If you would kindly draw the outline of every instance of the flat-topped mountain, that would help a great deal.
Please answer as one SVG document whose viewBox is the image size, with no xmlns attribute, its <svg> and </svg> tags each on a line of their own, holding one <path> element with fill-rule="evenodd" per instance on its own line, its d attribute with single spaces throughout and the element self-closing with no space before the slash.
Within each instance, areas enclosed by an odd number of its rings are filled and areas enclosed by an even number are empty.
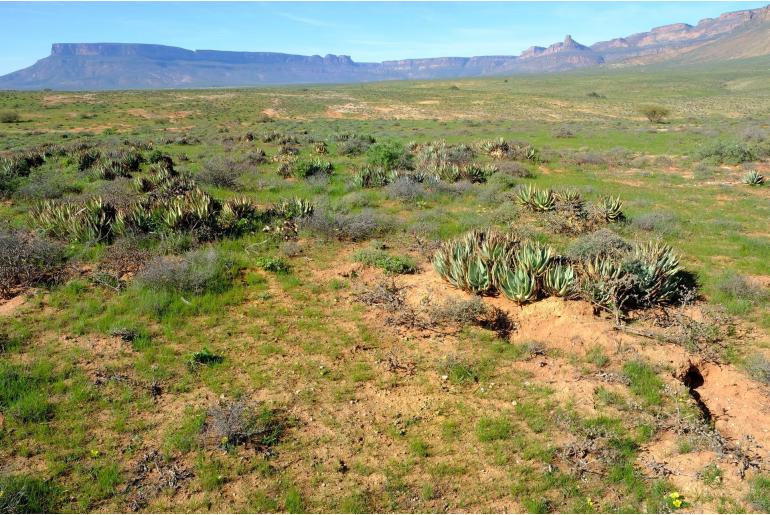
<svg viewBox="0 0 770 515">
<path fill-rule="evenodd" d="M 770 53 L 770 6 L 759 9 L 733 12 L 701 21 L 696 25 L 677 23 L 656 28 L 649 31 L 586 46 L 577 42 L 570 36 L 547 47 L 533 46 L 518 55 L 457 57 L 393 60 L 376 63 L 356 62 L 348 55 L 307 56 L 269 52 L 244 52 L 188 49 L 150 44 L 94 43 L 54 43 L 50 55 L 29 67 L 0 77 L 0 89 L 41 89 L 76 90 L 225 87 L 307 83 L 337 83 L 408 79 L 429 79 L 551 72 L 609 64 L 620 66 L 676 60 L 686 62 L 753 57 Z"/>
</svg>

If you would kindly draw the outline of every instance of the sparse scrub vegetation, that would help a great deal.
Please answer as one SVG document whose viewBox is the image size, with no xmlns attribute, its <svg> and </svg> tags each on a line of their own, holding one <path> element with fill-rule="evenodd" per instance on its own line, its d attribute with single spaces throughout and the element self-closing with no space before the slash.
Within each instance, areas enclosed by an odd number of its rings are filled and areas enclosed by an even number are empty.
<svg viewBox="0 0 770 515">
<path fill-rule="evenodd" d="M 118 512 L 215 511 L 407 512 L 524 510 L 562 512 L 674 512 L 676 499 L 691 504 L 687 511 L 761 511 L 764 504 L 761 470 L 770 444 L 762 430 L 768 419 L 761 407 L 770 375 L 765 341 L 769 326 L 766 187 L 747 177 L 767 174 L 766 103 L 760 66 L 729 71 L 651 70 L 636 76 L 626 68 L 562 75 L 196 91 L 6 93 L 0 109 L 23 113 L 20 123 L 2 124 L 0 143 L 0 414 L 0 511 Z M 639 123 L 642 101 L 668 106 L 670 124 Z"/>
</svg>

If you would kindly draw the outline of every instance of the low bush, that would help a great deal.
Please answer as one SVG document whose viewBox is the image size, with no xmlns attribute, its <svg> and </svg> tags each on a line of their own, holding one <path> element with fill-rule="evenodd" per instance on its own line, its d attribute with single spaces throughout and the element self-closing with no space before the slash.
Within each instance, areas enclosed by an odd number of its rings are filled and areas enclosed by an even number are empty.
<svg viewBox="0 0 770 515">
<path fill-rule="evenodd" d="M 404 176 L 396 179 L 387 186 L 385 192 L 386 196 L 390 199 L 397 200 L 404 202 L 412 202 L 426 198 L 428 192 L 425 186 L 421 183 L 408 176 Z"/>
<path fill-rule="evenodd" d="M 12 111 L 0 111 L 0 123 L 14 123 L 20 121 L 20 116 L 18 112 Z"/>
<path fill-rule="evenodd" d="M 619 257 L 628 253 L 632 248 L 631 244 L 610 229 L 603 228 L 580 237 L 572 241 L 567 247 L 566 254 L 571 258 L 578 260 L 592 259 L 598 256 Z"/>
<path fill-rule="evenodd" d="M 502 161 L 494 163 L 497 169 L 497 175 L 505 175 L 517 178 L 530 178 L 534 177 L 534 173 L 531 168 L 517 161 Z"/>
<path fill-rule="evenodd" d="M 670 110 L 664 106 L 654 105 L 647 105 L 640 108 L 640 113 L 644 115 L 650 122 L 657 123 L 662 123 L 666 117 L 670 115 Z"/>
<path fill-rule="evenodd" d="M 567 138 L 571 138 L 575 137 L 575 133 L 570 129 L 566 127 L 562 127 L 555 129 L 552 133 L 552 137 L 562 139 Z"/>
<path fill-rule="evenodd" d="M 607 164 L 606 159 L 602 155 L 591 152 L 578 152 L 573 154 L 566 159 L 569 163 L 579 166 L 602 166 Z"/>
<path fill-rule="evenodd" d="M 661 212 L 640 215 L 631 219 L 631 225 L 636 229 L 649 232 L 655 232 L 664 235 L 671 235 L 675 233 L 677 229 L 677 218 L 671 213 Z"/>
<path fill-rule="evenodd" d="M 411 165 L 412 155 L 407 151 L 402 143 L 393 141 L 385 143 L 377 143 L 371 146 L 367 152 L 367 161 L 370 166 L 381 167 L 386 170 L 403 169 L 410 169 Z"/>
<path fill-rule="evenodd" d="M 354 260 L 363 264 L 379 268 L 390 274 L 411 274 L 416 272 L 416 263 L 410 257 L 399 256 L 390 254 L 383 250 L 373 248 L 368 249 L 362 249 L 356 252 L 353 256 Z"/>
<path fill-rule="evenodd" d="M 699 148 L 694 155 L 695 159 L 706 161 L 715 164 L 732 164 L 734 165 L 757 160 L 757 150 L 751 145 L 743 142 L 731 141 L 716 141 Z"/>
<path fill-rule="evenodd" d="M 770 361 L 762 353 L 756 353 L 749 356 L 746 360 L 744 366 L 750 377 L 767 385 L 770 385 Z"/>
<path fill-rule="evenodd" d="M 158 257 L 147 263 L 139 272 L 136 278 L 139 284 L 147 288 L 156 289 L 164 289 L 182 293 L 202 294 L 208 292 L 221 292 L 227 290 L 231 285 L 237 269 L 235 263 L 221 252 L 213 248 L 208 248 L 189 252 L 179 257 Z"/>
<path fill-rule="evenodd" d="M 744 130 L 742 135 L 742 139 L 747 142 L 760 143 L 765 142 L 768 138 L 768 132 L 760 127 L 752 126 L 754 127 L 748 127 Z"/>
<path fill-rule="evenodd" d="M 728 271 L 721 275 L 716 282 L 716 288 L 719 293 L 731 300 L 741 301 L 754 304 L 764 300 L 770 298 L 770 292 L 764 289 L 760 286 L 751 282 L 745 277 L 732 271 Z"/>
<path fill-rule="evenodd" d="M 315 210 L 311 216 L 305 217 L 302 221 L 302 226 L 314 233 L 327 238 L 337 239 L 341 241 L 361 241 L 385 234 L 393 227 L 391 221 L 375 214 L 371 211 L 367 210 L 354 214 L 335 213 L 327 210 Z"/>
<path fill-rule="evenodd" d="M 36 285 L 49 285 L 56 281 L 61 275 L 64 262 L 64 248 L 57 244 L 33 236 L 15 232 L 8 232 L 0 231 L 0 297 L 7 297 L 20 288 Z"/>
<path fill-rule="evenodd" d="M 278 412 L 265 406 L 249 404 L 243 401 L 235 401 L 214 406 L 208 410 L 203 429 L 205 435 L 216 446 L 226 448 L 241 445 L 252 445 L 260 449 L 266 449 L 278 442 L 285 429 L 285 423 L 280 417 Z"/>
<path fill-rule="evenodd" d="M 210 159 L 204 163 L 202 171 L 198 175 L 199 180 L 203 183 L 220 188 L 235 190 L 239 189 L 239 179 L 243 172 L 239 163 L 226 158 Z"/>
<path fill-rule="evenodd" d="M 307 178 L 324 175 L 327 176 L 333 174 L 334 167 L 331 162 L 318 159 L 314 159 L 309 161 L 299 161 L 295 163 L 292 169 L 292 173 L 295 177 L 302 178 Z"/>
<path fill-rule="evenodd" d="M 65 177 L 44 173 L 32 173 L 25 181 L 21 182 L 16 190 L 15 197 L 30 200 L 44 200 L 57 199 L 69 194 L 76 194 L 81 193 L 82 189 L 81 185 Z"/>
<path fill-rule="evenodd" d="M 353 156 L 363 154 L 375 143 L 375 139 L 373 137 L 365 135 L 339 135 L 335 138 L 338 140 L 337 147 L 337 153 L 341 155 Z"/>
</svg>

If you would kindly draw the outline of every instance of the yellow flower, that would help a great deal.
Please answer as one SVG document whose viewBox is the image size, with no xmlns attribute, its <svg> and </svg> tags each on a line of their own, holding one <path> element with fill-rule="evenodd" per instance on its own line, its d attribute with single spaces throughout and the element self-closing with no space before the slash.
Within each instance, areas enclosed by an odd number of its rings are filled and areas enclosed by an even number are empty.
<svg viewBox="0 0 770 515">
<path fill-rule="evenodd" d="M 676 499 L 680 497 L 680 495 L 678 492 L 674 491 L 669 494 L 669 497 L 672 499 Z"/>
<path fill-rule="evenodd" d="M 682 505 L 682 501 L 679 499 L 675 499 L 672 503 L 675 508 L 680 508 Z"/>
<path fill-rule="evenodd" d="M 93 449 L 90 451 L 91 457 L 95 458 L 99 456 L 100 455 L 100 451 L 96 449 Z"/>
</svg>

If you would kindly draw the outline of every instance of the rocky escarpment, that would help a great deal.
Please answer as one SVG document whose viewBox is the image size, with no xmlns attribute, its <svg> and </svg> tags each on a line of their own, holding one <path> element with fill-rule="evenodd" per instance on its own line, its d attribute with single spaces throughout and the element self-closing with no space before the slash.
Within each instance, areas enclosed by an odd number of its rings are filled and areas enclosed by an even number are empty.
<svg viewBox="0 0 770 515">
<path fill-rule="evenodd" d="M 300 55 L 266 52 L 242 52 L 186 49 L 161 45 L 106 43 L 57 43 L 52 46 L 51 54 L 28 68 L 0 77 L 0 89 L 42 89 L 79 90 L 249 86 L 275 84 L 360 82 L 386 80 L 452 78 L 551 72 L 598 66 L 608 62 L 614 65 L 630 65 L 681 59 L 695 61 L 741 58 L 770 54 L 770 7 L 733 12 L 702 20 L 696 25 L 676 23 L 655 28 L 649 31 L 586 46 L 577 42 L 570 36 L 549 46 L 532 46 L 517 56 L 512 55 L 391 60 L 378 63 L 360 63 L 345 55 Z"/>
</svg>

